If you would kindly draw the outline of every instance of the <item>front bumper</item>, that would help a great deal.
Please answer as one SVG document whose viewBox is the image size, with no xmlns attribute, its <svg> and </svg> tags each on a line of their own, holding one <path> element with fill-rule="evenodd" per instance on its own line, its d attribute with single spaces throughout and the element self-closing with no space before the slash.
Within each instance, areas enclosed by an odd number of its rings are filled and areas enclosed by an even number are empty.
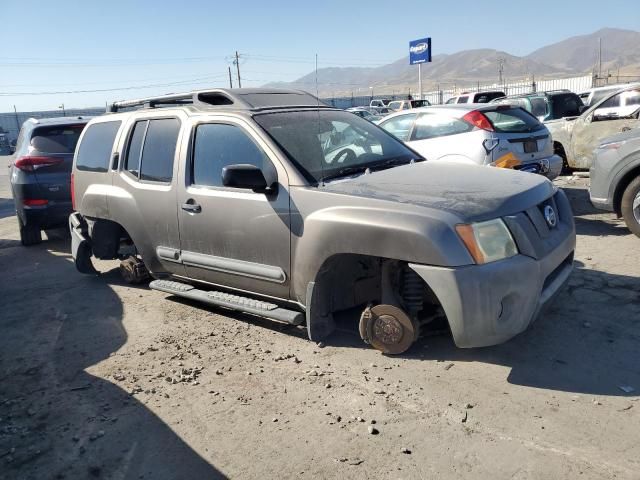
<svg viewBox="0 0 640 480">
<path fill-rule="evenodd" d="M 539 260 L 521 254 L 510 258 L 482 265 L 474 265 L 452 268 L 410 264 L 411 268 L 429 285 L 441 303 L 447 317 L 456 345 L 463 348 L 488 346 L 501 343 L 524 331 L 562 288 L 571 274 L 575 244 L 575 235 L 568 235 L 555 249 Z"/>
</svg>

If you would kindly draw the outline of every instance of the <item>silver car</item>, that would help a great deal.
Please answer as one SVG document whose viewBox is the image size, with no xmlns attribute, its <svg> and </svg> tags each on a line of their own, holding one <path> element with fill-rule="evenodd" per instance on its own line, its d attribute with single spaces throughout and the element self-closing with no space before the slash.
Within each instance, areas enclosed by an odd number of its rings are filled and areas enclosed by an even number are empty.
<svg viewBox="0 0 640 480">
<path fill-rule="evenodd" d="M 553 142 L 547 128 L 532 115 L 521 108 L 509 105 L 476 105 L 435 106 L 389 115 L 378 125 L 403 141 L 412 148 L 430 160 L 502 167 L 542 174 L 552 180 L 558 176 L 562 168 L 562 158 L 554 153 Z"/>
<path fill-rule="evenodd" d="M 590 200 L 596 208 L 617 212 L 618 216 L 623 218 L 630 231 L 640 237 L 640 127 L 604 139 L 594 151 L 594 160 L 590 170 Z"/>
</svg>

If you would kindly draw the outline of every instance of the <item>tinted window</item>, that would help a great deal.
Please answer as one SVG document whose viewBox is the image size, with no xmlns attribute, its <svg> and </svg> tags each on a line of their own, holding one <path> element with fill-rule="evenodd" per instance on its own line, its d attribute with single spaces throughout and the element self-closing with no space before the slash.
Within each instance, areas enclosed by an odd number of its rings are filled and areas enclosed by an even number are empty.
<svg viewBox="0 0 640 480">
<path fill-rule="evenodd" d="M 526 109 L 533 115 L 538 118 L 544 118 L 548 113 L 548 106 L 546 98 L 540 97 L 533 97 L 529 99 L 531 105 L 531 109 Z"/>
<path fill-rule="evenodd" d="M 495 111 L 481 111 L 490 121 L 497 132 L 513 133 L 530 132 L 536 131 L 545 127 L 529 113 L 520 108 L 510 108 L 504 109 L 502 108 Z"/>
<path fill-rule="evenodd" d="M 127 151 L 127 156 L 125 160 L 125 169 L 137 177 L 139 176 L 139 170 L 142 146 L 148 123 L 148 121 L 142 121 L 136 122 L 130 139 Z"/>
<path fill-rule="evenodd" d="M 420 140 L 463 133 L 473 130 L 473 125 L 459 119 L 437 114 L 426 114 L 419 117 L 415 126 L 412 140 Z"/>
<path fill-rule="evenodd" d="M 81 133 L 85 125 L 75 125 L 53 126 L 37 127 L 33 132 L 31 139 L 31 146 L 40 152 L 47 153 L 73 153 Z"/>
<path fill-rule="evenodd" d="M 81 170 L 100 172 L 106 172 L 108 168 L 115 138 L 121 124 L 120 120 L 110 122 L 102 122 L 94 124 L 88 127 L 78 148 L 76 159 L 76 169 Z"/>
<path fill-rule="evenodd" d="M 267 158 L 265 154 L 242 129 L 236 126 L 225 124 L 205 124 L 197 127 L 195 137 L 192 170 L 192 183 L 197 185 L 216 186 L 222 186 L 222 169 L 227 166 L 235 164 L 250 164 L 264 169 Z"/>
<path fill-rule="evenodd" d="M 469 97 L 467 96 L 462 96 L 458 98 L 457 103 L 467 103 Z"/>
<path fill-rule="evenodd" d="M 176 119 L 158 119 L 156 120 L 150 120 L 148 125 L 141 159 L 140 174 L 140 179 L 145 180 L 164 182 L 170 182 L 172 178 L 174 158 L 177 140 L 180 127 L 180 122 Z"/>
<path fill-rule="evenodd" d="M 554 113 L 554 118 L 561 118 L 571 116 L 576 116 L 580 115 L 580 108 L 583 104 L 579 97 L 575 95 L 562 95 L 553 97 Z"/>
<path fill-rule="evenodd" d="M 409 114 L 405 115 L 401 115 L 380 123 L 380 126 L 400 140 L 407 141 L 409 137 L 413 123 L 417 115 L 415 114 Z"/>
</svg>

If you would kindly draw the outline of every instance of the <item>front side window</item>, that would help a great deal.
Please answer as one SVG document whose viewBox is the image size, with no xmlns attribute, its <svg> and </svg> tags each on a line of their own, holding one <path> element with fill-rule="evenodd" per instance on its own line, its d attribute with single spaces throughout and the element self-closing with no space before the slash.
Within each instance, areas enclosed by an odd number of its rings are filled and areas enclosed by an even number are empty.
<svg viewBox="0 0 640 480">
<path fill-rule="evenodd" d="M 469 97 L 467 96 L 462 96 L 458 98 L 457 103 L 467 103 Z"/>
<path fill-rule="evenodd" d="M 439 137 L 469 132 L 474 128 L 472 124 L 453 117 L 437 114 L 425 114 L 420 116 L 416 122 L 413 134 L 412 140 L 422 140 Z"/>
<path fill-rule="evenodd" d="M 99 172 L 106 172 L 109 166 L 111 154 L 117 133 L 121 125 L 121 121 L 111 121 L 109 122 L 102 122 L 93 124 L 88 127 L 78 148 L 76 159 L 76 168 L 79 170 Z"/>
<path fill-rule="evenodd" d="M 574 95 L 560 95 L 553 98 L 554 112 L 554 118 L 560 118 L 574 116 L 580 116 L 580 109 L 583 105 L 579 97 Z"/>
<path fill-rule="evenodd" d="M 197 127 L 195 133 L 192 162 L 192 172 L 191 183 L 195 185 L 222 187 L 222 171 L 224 167 L 236 164 L 250 164 L 264 170 L 267 165 L 268 159 L 266 155 L 256 144 L 244 130 L 237 126 L 226 124 L 202 124 Z"/>
<path fill-rule="evenodd" d="M 173 118 L 167 119 L 150 119 L 146 128 L 146 133 L 141 158 L 140 156 L 139 177 L 142 180 L 161 182 L 170 182 L 172 178 L 175 153 L 178 136 L 180 128 L 180 120 Z"/>
<path fill-rule="evenodd" d="M 415 114 L 409 114 L 405 115 L 400 115 L 380 123 L 380 127 L 384 129 L 402 141 L 408 141 L 414 121 L 418 115 Z"/>
<path fill-rule="evenodd" d="M 529 99 L 531 105 L 531 109 L 526 109 L 533 115 L 539 119 L 543 119 L 547 116 L 548 112 L 548 104 L 546 98 L 542 97 L 533 97 Z"/>
<path fill-rule="evenodd" d="M 310 111 L 270 113 L 255 115 L 254 119 L 275 141 L 310 182 L 319 183 L 324 180 L 363 171 L 368 168 L 388 168 L 397 164 L 407 163 L 418 156 L 395 138 L 368 121 L 343 111 L 329 110 L 314 110 Z M 409 116 L 415 119 L 415 114 Z"/>
</svg>

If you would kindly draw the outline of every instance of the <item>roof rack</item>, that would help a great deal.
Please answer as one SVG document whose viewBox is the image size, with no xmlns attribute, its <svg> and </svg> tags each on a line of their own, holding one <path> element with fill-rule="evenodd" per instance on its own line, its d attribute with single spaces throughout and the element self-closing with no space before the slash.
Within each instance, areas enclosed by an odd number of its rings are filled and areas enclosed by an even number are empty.
<svg viewBox="0 0 640 480">
<path fill-rule="evenodd" d="M 282 108 L 333 108 L 321 102 L 316 97 L 304 91 L 298 90 L 272 89 L 212 89 L 197 91 L 115 102 L 108 106 L 107 111 L 113 113 L 127 109 L 138 108 L 156 108 L 176 106 L 191 105 L 201 108 L 226 108 L 255 111 Z"/>
</svg>

